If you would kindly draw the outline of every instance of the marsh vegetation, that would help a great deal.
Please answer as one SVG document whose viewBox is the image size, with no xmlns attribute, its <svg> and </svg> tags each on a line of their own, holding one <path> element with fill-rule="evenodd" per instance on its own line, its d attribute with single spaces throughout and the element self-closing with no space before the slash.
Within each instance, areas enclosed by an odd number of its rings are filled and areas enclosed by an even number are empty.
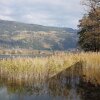
<svg viewBox="0 0 100 100">
<path fill-rule="evenodd" d="M 1 92 L 0 99 L 5 100 L 21 100 L 19 99 L 28 100 L 41 100 L 39 99 L 48 100 L 46 99 L 51 100 L 53 99 L 58 100 L 84 100 L 99 100 L 100 98 L 100 73 L 100 53 L 94 53 L 90 52 L 86 53 L 65 53 L 61 52 L 61 53 L 50 56 L 44 57 L 37 57 L 33 58 L 27 57 L 23 58 L 19 57 L 15 58 L 7 58 L 0 60 L 0 90 Z M 8 96 L 6 97 L 3 95 L 9 95 L 9 98 Z"/>
<path fill-rule="evenodd" d="M 81 65 L 83 68 L 82 72 L 81 72 L 84 76 L 84 80 L 92 82 L 95 84 L 96 83 L 100 84 L 100 78 L 99 80 L 100 74 L 100 53 L 94 53 L 90 52 L 86 53 L 66 53 L 60 52 L 62 53 L 51 55 L 53 56 L 41 57 L 37 57 L 33 58 L 27 57 L 20 58 L 22 57 L 11 58 L 7 58 L 0 60 L 0 76 L 7 77 L 8 80 L 13 80 L 11 79 L 22 82 L 21 81 L 38 80 L 47 80 L 47 79 L 52 77 L 56 75 L 62 71 L 63 71 L 68 68 L 69 68 L 77 63 L 81 63 L 79 64 L 79 68 Z"/>
</svg>

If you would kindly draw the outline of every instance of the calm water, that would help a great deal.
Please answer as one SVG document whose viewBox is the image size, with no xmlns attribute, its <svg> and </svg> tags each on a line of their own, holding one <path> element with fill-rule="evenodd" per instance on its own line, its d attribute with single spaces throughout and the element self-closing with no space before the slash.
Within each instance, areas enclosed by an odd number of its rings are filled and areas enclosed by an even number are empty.
<svg viewBox="0 0 100 100">
<path fill-rule="evenodd" d="M 82 69 L 82 67 L 75 66 L 75 67 L 70 68 L 63 71 L 59 73 L 53 77 L 48 79 L 46 82 L 40 83 L 32 82 L 22 83 L 16 84 L 13 80 L 11 81 L 5 81 L 7 80 L 1 77 L 0 78 L 0 100 L 100 100 L 100 86 L 95 86 L 90 83 L 85 83 L 83 80 L 83 76 L 81 75 Z"/>
<path fill-rule="evenodd" d="M 29 54 L 24 55 L 26 54 L 18 55 L 20 54 L 16 54 L 8 55 L 10 54 L 6 55 L 2 54 L 1 56 L 0 54 L 0 59 L 6 58 L 10 58 L 23 57 L 32 57 L 30 58 L 39 57 L 43 57 L 50 56 L 50 54 L 46 55 L 48 54 L 39 54 L 35 55 Z"/>
</svg>

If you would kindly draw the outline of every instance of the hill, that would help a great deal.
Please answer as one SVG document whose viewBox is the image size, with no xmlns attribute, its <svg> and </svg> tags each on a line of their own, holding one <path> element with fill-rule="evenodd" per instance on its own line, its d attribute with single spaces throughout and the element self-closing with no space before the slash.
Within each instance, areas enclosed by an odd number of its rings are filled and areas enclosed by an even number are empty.
<svg viewBox="0 0 100 100">
<path fill-rule="evenodd" d="M 8 48 L 13 49 L 13 48 L 17 49 L 20 48 L 40 50 L 64 50 L 76 48 L 77 42 L 77 30 L 70 28 L 53 27 L 39 25 L 33 24 L 19 23 L 21 22 L 10 21 L 0 20 L 0 47 L 3 48 Z"/>
</svg>

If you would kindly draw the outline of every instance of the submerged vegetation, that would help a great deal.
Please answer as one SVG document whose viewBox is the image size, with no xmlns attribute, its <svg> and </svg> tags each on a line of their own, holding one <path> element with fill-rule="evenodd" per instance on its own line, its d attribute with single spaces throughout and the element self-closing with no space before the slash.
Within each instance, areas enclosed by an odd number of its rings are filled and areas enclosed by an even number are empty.
<svg viewBox="0 0 100 100">
<path fill-rule="evenodd" d="M 5 78 L 9 81 L 13 80 L 17 82 L 23 82 L 32 80 L 35 81 L 39 82 L 44 81 L 56 75 L 65 70 L 66 70 L 71 67 L 77 65 L 75 64 L 80 63 L 78 67 L 80 68 L 81 67 L 80 64 L 82 65 L 82 70 L 81 74 L 84 76 L 84 80 L 88 82 L 92 82 L 94 84 L 100 84 L 100 53 L 95 53 L 90 52 L 86 53 L 74 53 L 76 54 L 70 53 L 63 53 L 55 54 L 51 56 L 43 57 L 39 57 L 31 58 L 27 57 L 23 58 L 19 57 L 15 58 L 9 58 L 0 60 L 0 76 Z"/>
</svg>

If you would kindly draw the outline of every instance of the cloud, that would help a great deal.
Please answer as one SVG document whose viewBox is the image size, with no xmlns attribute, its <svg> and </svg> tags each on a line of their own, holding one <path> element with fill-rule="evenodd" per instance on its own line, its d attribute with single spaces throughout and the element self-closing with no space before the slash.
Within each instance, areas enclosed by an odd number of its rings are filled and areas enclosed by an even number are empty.
<svg viewBox="0 0 100 100">
<path fill-rule="evenodd" d="M 8 16 L 0 15 L 0 19 L 7 20 L 12 20 L 10 21 L 14 20 L 12 17 Z"/>
<path fill-rule="evenodd" d="M 76 28 L 78 23 L 78 21 L 82 16 L 84 11 L 83 10 L 81 5 L 80 4 L 80 0 L 68 0 L 70 1 L 66 0 L 26 0 L 28 1 L 22 0 L 8 0 L 10 1 L 4 0 L 0 0 L 0 17 L 1 19 L 10 20 L 21 21 L 21 22 L 37 24 L 52 26 L 56 26 L 69 27 Z"/>
</svg>

